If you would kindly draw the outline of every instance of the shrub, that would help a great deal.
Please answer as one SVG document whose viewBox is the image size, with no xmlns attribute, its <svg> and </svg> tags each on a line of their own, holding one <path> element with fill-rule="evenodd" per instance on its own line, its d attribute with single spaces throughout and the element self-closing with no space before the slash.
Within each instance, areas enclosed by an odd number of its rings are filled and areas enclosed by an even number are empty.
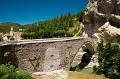
<svg viewBox="0 0 120 79">
<path fill-rule="evenodd" d="M 0 37 L 0 41 L 3 41 L 3 38 L 1 34 Z"/>
<path fill-rule="evenodd" d="M 20 70 L 17 69 L 13 66 L 8 64 L 6 65 L 0 65 L 0 79 L 35 79 L 31 76 L 32 75 L 27 72 L 22 70 Z"/>
<path fill-rule="evenodd" d="M 65 30 L 57 30 L 59 31 L 55 31 L 53 36 L 56 37 L 64 37 L 65 35 Z"/>
<path fill-rule="evenodd" d="M 30 37 L 30 33 L 26 32 L 23 32 L 21 36 L 21 37 L 25 39 L 29 39 Z"/>
<path fill-rule="evenodd" d="M 98 63 L 99 61 L 99 66 L 98 67 L 94 67 L 94 72 L 97 74 L 103 74 L 107 77 L 113 79 L 120 79 L 120 49 L 119 45 L 110 40 L 106 40 L 108 41 L 102 41 L 102 42 L 98 44 L 97 50 L 98 52 L 98 58 L 99 56 L 98 61 L 99 59 Z"/>
<path fill-rule="evenodd" d="M 34 39 L 47 38 L 60 37 L 64 37 L 68 36 L 69 37 L 73 36 L 73 33 L 69 32 L 68 31 L 68 27 L 59 27 L 55 26 L 57 27 L 53 26 L 43 26 L 45 27 L 41 27 L 38 29 L 39 31 L 34 30 L 36 31 L 32 31 L 28 30 L 30 31 L 27 30 L 22 33 L 21 37 L 24 39 Z"/>
<path fill-rule="evenodd" d="M 80 12 L 76 14 L 76 16 L 80 22 L 84 22 L 83 21 L 85 15 L 84 12 Z"/>
<path fill-rule="evenodd" d="M 73 37 L 75 35 L 71 32 L 66 32 L 66 37 Z"/>
</svg>

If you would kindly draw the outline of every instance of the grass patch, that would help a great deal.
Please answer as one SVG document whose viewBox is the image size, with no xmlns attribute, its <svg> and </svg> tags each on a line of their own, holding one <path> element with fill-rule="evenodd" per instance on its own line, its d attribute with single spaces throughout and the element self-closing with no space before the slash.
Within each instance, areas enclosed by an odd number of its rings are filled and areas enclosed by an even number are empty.
<svg viewBox="0 0 120 79">
<path fill-rule="evenodd" d="M 80 71 L 81 73 L 92 74 L 93 72 L 93 68 L 85 68 Z"/>
<path fill-rule="evenodd" d="M 80 72 L 74 72 L 70 71 L 69 73 L 68 71 L 68 79 L 108 79 L 106 78 L 105 77 L 93 74 L 87 74 Z"/>
</svg>

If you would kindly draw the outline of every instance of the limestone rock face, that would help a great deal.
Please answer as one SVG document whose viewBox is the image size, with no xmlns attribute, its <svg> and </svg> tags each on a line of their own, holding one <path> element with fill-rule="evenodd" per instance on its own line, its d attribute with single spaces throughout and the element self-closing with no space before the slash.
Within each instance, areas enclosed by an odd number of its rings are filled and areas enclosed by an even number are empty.
<svg viewBox="0 0 120 79">
<path fill-rule="evenodd" d="M 120 15 L 120 0 L 97 0 L 98 2 L 98 12 L 106 14 L 113 14 Z"/>
<path fill-rule="evenodd" d="M 114 36 L 118 36 L 119 35 L 120 37 L 120 29 L 113 26 L 111 26 L 109 22 L 107 22 L 97 30 L 103 31 L 101 30 L 105 29 L 104 30 L 103 32 L 108 34 L 109 35 Z"/>
<path fill-rule="evenodd" d="M 106 31 L 104 31 L 105 35 L 107 34 L 113 37 L 120 37 L 119 35 L 119 31 L 117 30 L 120 30 L 120 0 L 89 0 L 89 2 L 86 8 L 85 14 L 85 18 L 83 22 L 84 26 L 84 34 L 85 32 L 88 36 L 89 37 L 93 38 L 98 38 L 98 36 L 101 36 L 101 31 L 99 29 L 105 26 Z M 120 38 L 116 38 L 119 40 Z M 96 36 L 97 34 L 97 37 Z"/>
<path fill-rule="evenodd" d="M 107 22 L 97 30 L 101 31 L 104 36 L 104 38 L 108 37 L 112 37 L 116 38 L 116 40 L 119 44 L 120 42 L 120 28 L 115 27 L 109 24 L 111 23 Z"/>
<path fill-rule="evenodd" d="M 104 14 L 111 14 L 120 15 L 120 0 L 90 0 L 88 6 L 87 5 L 87 10 L 92 11 L 93 11 Z"/>
</svg>

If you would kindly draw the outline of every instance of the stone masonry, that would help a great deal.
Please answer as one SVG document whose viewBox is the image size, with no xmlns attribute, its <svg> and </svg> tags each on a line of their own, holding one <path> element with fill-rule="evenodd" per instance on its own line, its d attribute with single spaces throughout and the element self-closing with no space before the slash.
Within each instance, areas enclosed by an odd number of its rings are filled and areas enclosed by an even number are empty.
<svg viewBox="0 0 120 79">
<path fill-rule="evenodd" d="M 0 63 L 4 63 L 2 64 L 9 62 L 9 61 L 17 67 L 21 69 L 22 69 L 33 72 L 43 71 L 45 72 L 55 70 L 61 69 L 68 68 L 75 59 L 77 57 L 75 57 L 79 51 L 79 49 L 85 46 L 94 54 L 95 52 L 96 47 L 94 42 L 93 40 L 89 38 L 77 37 L 72 37 L 68 38 L 55 38 L 45 39 L 27 40 L 17 41 L 6 43 L 1 43 L 0 46 L 0 54 L 1 52 L 0 59 Z M 5 55 L 6 53 L 6 57 Z M 3 60 L 4 58 L 4 62 Z M 8 58 L 10 59 L 7 59 Z"/>
</svg>

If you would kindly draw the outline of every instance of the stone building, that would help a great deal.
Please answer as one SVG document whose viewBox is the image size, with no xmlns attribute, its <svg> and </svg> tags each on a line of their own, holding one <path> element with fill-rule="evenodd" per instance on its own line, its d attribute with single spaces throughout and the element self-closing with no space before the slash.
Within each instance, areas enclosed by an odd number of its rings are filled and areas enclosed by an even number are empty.
<svg viewBox="0 0 120 79">
<path fill-rule="evenodd" d="M 14 30 L 12 26 L 11 25 L 11 29 L 9 33 L 2 33 L 3 40 L 6 41 L 15 40 L 16 41 L 21 40 L 21 32 L 14 32 Z"/>
</svg>

